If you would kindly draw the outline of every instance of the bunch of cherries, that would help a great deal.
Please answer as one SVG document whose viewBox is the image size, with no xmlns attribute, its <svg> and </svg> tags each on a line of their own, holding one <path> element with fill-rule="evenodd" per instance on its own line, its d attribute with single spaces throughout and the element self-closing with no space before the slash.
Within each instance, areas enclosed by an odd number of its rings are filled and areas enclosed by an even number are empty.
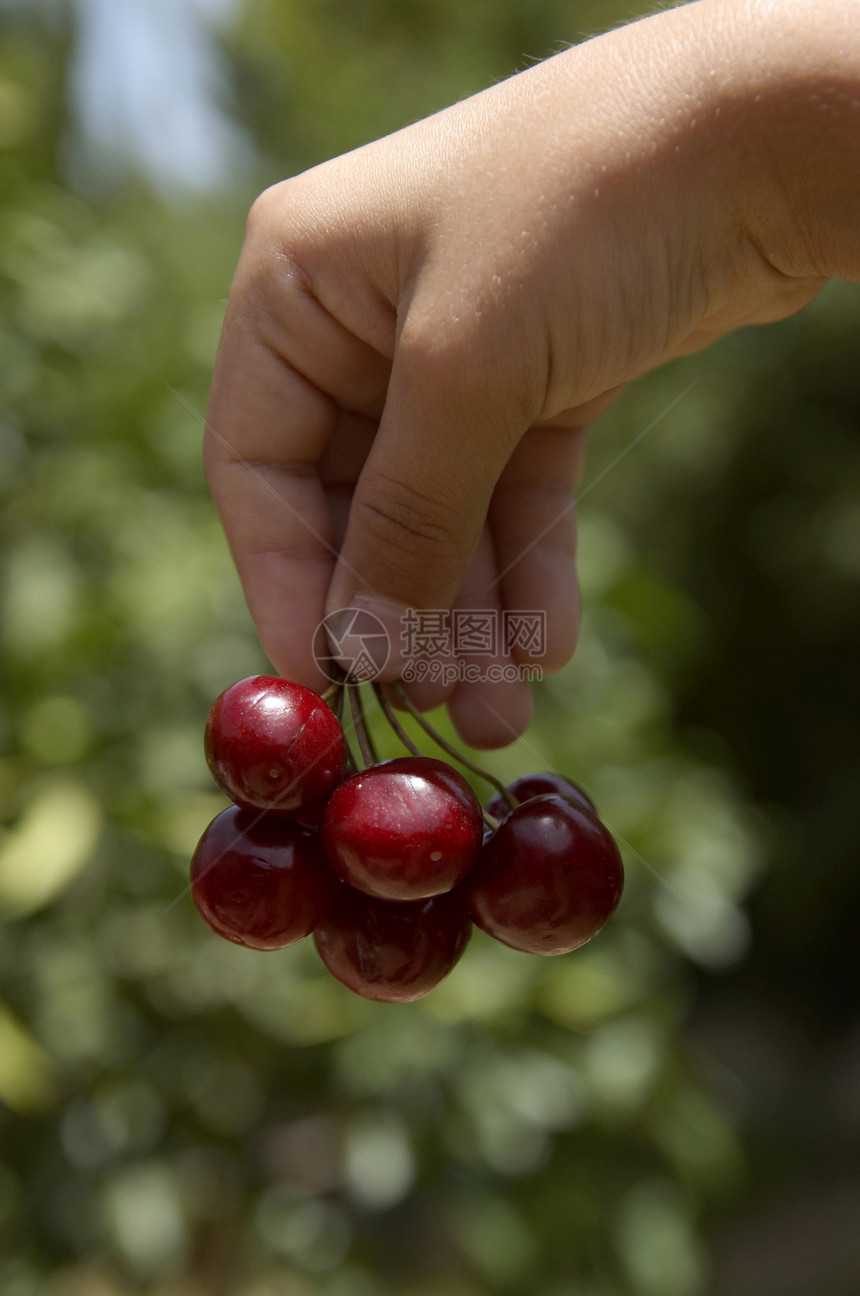
<svg viewBox="0 0 860 1296">
<path fill-rule="evenodd" d="M 360 995 L 379 1001 L 410 1001 L 425 995 L 454 967 L 467 945 L 472 923 L 514 949 L 546 955 L 565 953 L 585 943 L 600 930 L 619 904 L 624 870 L 617 848 L 586 792 L 567 779 L 551 773 L 525 775 L 506 787 L 453 750 L 414 708 L 400 686 L 374 686 L 382 709 L 410 755 L 379 762 L 366 724 L 359 685 L 346 681 L 322 697 L 302 685 L 263 674 L 234 683 L 214 702 L 206 726 L 205 751 L 214 779 L 235 804 L 217 816 L 202 835 L 191 864 L 191 893 L 201 914 L 219 936 L 260 951 L 288 947 L 312 933 L 323 964 L 341 983 Z M 443 749 L 496 786 L 496 793 L 483 809 L 467 780 L 448 762 L 421 754 L 396 717 L 389 690 Z M 363 767 L 358 770 L 344 735 L 342 708 L 347 694 Z"/>
</svg>

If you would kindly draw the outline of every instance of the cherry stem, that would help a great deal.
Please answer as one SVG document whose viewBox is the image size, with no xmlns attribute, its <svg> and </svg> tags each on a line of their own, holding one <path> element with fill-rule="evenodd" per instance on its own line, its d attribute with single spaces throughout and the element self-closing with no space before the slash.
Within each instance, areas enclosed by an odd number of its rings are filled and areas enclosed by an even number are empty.
<svg viewBox="0 0 860 1296">
<path fill-rule="evenodd" d="M 373 687 L 381 708 L 388 722 L 396 735 L 411 754 L 419 757 L 423 754 L 406 732 L 401 725 L 382 686 L 374 682 Z"/>
<path fill-rule="evenodd" d="M 339 688 L 332 705 L 332 708 L 336 717 L 342 728 L 344 727 L 344 708 L 346 687 L 342 684 Z M 358 765 L 352 750 L 347 743 L 347 763 L 348 773 L 351 774 L 358 772 Z"/>
<path fill-rule="evenodd" d="M 483 820 L 485 824 L 491 831 L 495 831 L 500 825 L 500 821 L 484 809 L 483 808 L 482 813 Z"/>
<path fill-rule="evenodd" d="M 378 763 L 378 756 L 371 736 L 367 726 L 360 686 L 357 682 L 352 682 L 346 686 L 349 697 L 350 709 L 355 733 L 363 764 L 365 768 Z"/>
<path fill-rule="evenodd" d="M 431 739 L 445 752 L 469 770 L 490 784 L 505 800 L 512 810 L 518 803 L 500 779 L 467 757 L 446 740 L 426 719 L 410 699 L 400 684 L 395 682 L 391 686 L 394 695 Z M 381 701 L 381 689 L 376 685 L 377 693 Z M 393 724 L 389 709 L 385 714 Z"/>
<path fill-rule="evenodd" d="M 331 708 L 339 723 L 343 722 L 344 696 L 344 685 L 341 683 L 334 685 L 323 694 L 322 698 Z"/>
<path fill-rule="evenodd" d="M 343 683 L 342 680 L 335 680 L 321 693 L 321 699 L 334 709 L 337 701 L 342 694 Z"/>
</svg>

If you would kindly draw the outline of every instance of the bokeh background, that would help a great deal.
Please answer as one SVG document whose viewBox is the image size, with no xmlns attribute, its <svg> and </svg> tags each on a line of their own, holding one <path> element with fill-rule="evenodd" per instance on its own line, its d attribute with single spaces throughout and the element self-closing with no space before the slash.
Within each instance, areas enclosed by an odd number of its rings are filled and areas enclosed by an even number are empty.
<svg viewBox="0 0 860 1296">
<path fill-rule="evenodd" d="M 536 721 L 524 741 L 490 759 L 503 777 L 550 765 L 584 781 L 623 842 L 629 882 L 621 913 L 593 944 L 568 958 L 540 961 L 476 937 L 453 976 L 421 1004 L 388 1007 L 355 999 L 324 974 L 310 945 L 262 956 L 217 941 L 185 894 L 188 855 L 222 800 L 211 784 L 199 742 L 209 703 L 227 683 L 265 667 L 203 481 L 198 448 L 209 374 L 247 206 L 264 185 L 415 119 L 638 11 L 608 0 L 0 0 L 0 917 L 0 1293 L 8 1296 L 850 1296 L 860 1290 L 860 1024 L 857 965 L 860 708 L 860 291 L 836 283 L 795 320 L 743 333 L 637 383 L 595 429 L 580 516 L 585 635 L 573 665 L 538 690 Z"/>
</svg>

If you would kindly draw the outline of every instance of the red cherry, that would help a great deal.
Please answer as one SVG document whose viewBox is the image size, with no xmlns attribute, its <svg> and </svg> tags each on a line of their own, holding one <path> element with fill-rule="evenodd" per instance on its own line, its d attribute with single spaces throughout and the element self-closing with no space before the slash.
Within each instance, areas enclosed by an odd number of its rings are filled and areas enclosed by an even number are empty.
<svg viewBox="0 0 860 1296">
<path fill-rule="evenodd" d="M 312 932 L 323 915 L 339 885 L 331 871 L 317 835 L 283 818 L 247 814 L 232 806 L 217 816 L 207 827 L 195 851 L 191 866 L 191 894 L 202 916 L 217 934 L 235 943 L 263 951 L 290 946 Z"/>
<path fill-rule="evenodd" d="M 562 796 L 546 795 L 528 801 L 513 809 L 485 845 L 465 885 L 473 920 L 492 937 L 518 950 L 540 954 L 563 954 L 587 942 L 602 928 L 619 903 L 623 886 L 623 865 L 613 838 L 596 816 Z"/>
<path fill-rule="evenodd" d="M 211 707 L 205 731 L 205 754 L 211 770 L 221 789 L 242 809 L 294 815 L 325 800 L 345 775 L 347 759 L 346 739 L 337 718 L 325 702 L 310 689 L 278 677 L 260 675 L 239 681 L 223 692 Z"/>
<path fill-rule="evenodd" d="M 443 761 L 425 757 L 404 757 L 377 764 L 346 779 L 329 797 L 322 826 L 323 843 L 336 874 L 345 882 L 366 893 L 383 899 L 413 901 L 448 891 L 463 878 L 477 856 L 482 840 L 483 824 L 479 802 L 465 778 Z"/>
<path fill-rule="evenodd" d="M 376 899 L 342 885 L 333 906 L 313 936 L 322 961 L 331 974 L 347 988 L 364 997 L 383 1002 L 408 1002 L 426 995 L 452 970 L 468 944 L 471 926 L 459 893 L 449 893 L 410 903 Z"/>
<path fill-rule="evenodd" d="M 548 794 L 561 795 L 579 805 L 593 814 L 597 813 L 594 802 L 580 786 L 564 776 L 548 771 L 523 775 L 507 785 L 509 791 L 518 804 L 538 796 Z M 485 806 L 487 813 L 497 819 L 502 820 L 510 813 L 511 808 L 505 797 L 499 792 Z"/>
</svg>

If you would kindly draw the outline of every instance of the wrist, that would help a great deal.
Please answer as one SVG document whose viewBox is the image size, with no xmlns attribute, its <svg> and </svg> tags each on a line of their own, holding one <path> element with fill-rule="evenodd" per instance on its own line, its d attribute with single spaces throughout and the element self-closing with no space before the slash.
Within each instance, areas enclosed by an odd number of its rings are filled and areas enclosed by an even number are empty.
<svg viewBox="0 0 860 1296">
<path fill-rule="evenodd" d="M 638 21 L 569 51 L 537 70 L 537 84 L 566 124 L 554 134 L 548 112 L 540 123 L 545 139 L 561 138 L 560 155 L 571 160 L 576 238 L 608 253 L 594 259 L 599 281 L 608 264 L 625 276 L 620 310 L 643 357 L 629 353 L 633 372 L 644 370 L 668 355 L 699 348 L 737 325 L 780 319 L 806 303 L 828 277 L 860 278 L 860 231 L 856 215 L 855 179 L 860 170 L 860 72 L 860 23 L 856 35 L 848 11 L 860 9 L 856 0 L 697 0 Z M 649 323 L 665 320 L 663 339 L 648 340 Z M 589 290 L 588 269 L 577 264 L 577 286 Z"/>
<path fill-rule="evenodd" d="M 732 165 L 728 167 L 743 233 L 775 271 L 793 280 L 837 278 L 860 280 L 860 214 L 856 198 L 860 173 L 860 5 L 849 0 L 702 0 L 688 9 L 706 11 L 714 34 L 710 54 L 720 77 L 724 133 L 719 147 L 733 151 Z"/>
</svg>

